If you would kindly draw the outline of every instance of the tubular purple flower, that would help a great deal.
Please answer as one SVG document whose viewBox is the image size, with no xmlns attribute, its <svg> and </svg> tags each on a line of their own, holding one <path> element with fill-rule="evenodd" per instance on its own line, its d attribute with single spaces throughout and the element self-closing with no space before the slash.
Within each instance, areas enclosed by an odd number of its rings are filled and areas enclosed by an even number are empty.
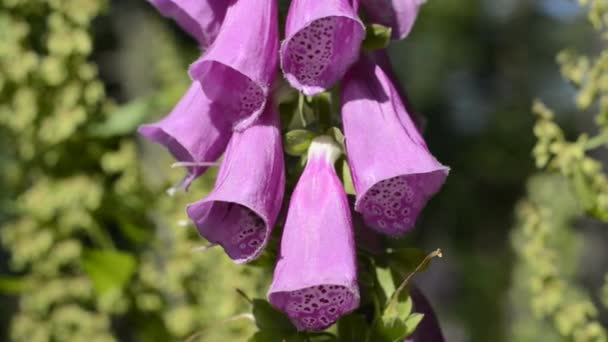
<svg viewBox="0 0 608 342">
<path fill-rule="evenodd" d="M 402 235 L 414 226 L 416 218 L 427 202 L 442 186 L 450 170 L 438 162 L 429 151 L 422 137 L 405 108 L 389 78 L 379 65 L 365 55 L 349 70 L 344 79 L 342 89 L 342 114 L 348 159 L 357 196 L 355 209 L 362 214 L 367 225 L 379 231 L 392 236 Z"/>
<path fill-rule="evenodd" d="M 427 0 L 361 0 L 361 5 L 371 22 L 384 25 L 392 28 L 392 39 L 403 39 L 407 37 L 411 30 L 415 22 L 420 8 Z"/>
<path fill-rule="evenodd" d="M 358 0 L 293 0 L 290 6 L 286 26 L 286 39 L 281 46 L 281 65 L 286 78 L 292 86 L 307 95 L 314 95 L 324 91 L 333 86 L 344 74 L 350 65 L 356 61 L 365 33 L 365 27 L 357 16 Z"/>
<path fill-rule="evenodd" d="M 146 138 L 167 148 L 177 161 L 184 163 L 189 172 L 182 184 L 187 189 L 192 182 L 206 171 L 208 164 L 214 162 L 221 156 L 225 149 L 232 133 L 231 127 L 215 106 L 211 104 L 201 89 L 200 84 L 193 82 L 189 89 L 169 115 L 156 123 L 141 125 L 137 131 Z"/>
<path fill-rule="evenodd" d="M 260 255 L 267 243 L 281 207 L 284 193 L 285 181 L 284 164 L 277 109 L 270 102 L 264 113 L 256 123 L 243 131 L 234 133 L 226 151 L 213 191 L 205 198 L 188 206 L 186 210 L 189 217 L 195 224 L 200 234 L 210 242 L 221 245 L 231 259 L 238 263 L 251 261 Z"/>
<path fill-rule="evenodd" d="M 309 149 L 307 164 L 292 195 L 282 238 L 280 255 L 275 269 L 273 281 L 268 296 L 271 304 L 287 314 L 298 330 L 322 330 L 333 324 L 343 315 L 356 309 L 359 304 L 359 291 L 357 283 L 355 249 L 350 211 L 343 185 L 336 175 L 334 163 L 341 153 L 339 147 L 327 135 L 314 139 Z"/>
<path fill-rule="evenodd" d="M 427 299 L 418 287 L 414 286 L 410 286 L 410 295 L 412 299 L 414 307 L 414 312 L 424 314 L 424 316 L 413 334 L 408 341 L 415 342 L 444 342 L 445 340 L 441 331 L 438 320 L 430 304 Z"/>
<path fill-rule="evenodd" d="M 208 97 L 221 106 L 229 116 L 234 117 L 235 129 L 241 130 L 251 125 L 262 114 L 269 92 L 270 86 L 276 74 L 278 63 L 278 25 L 276 0 L 235 0 L 228 9 L 223 23 L 215 41 L 201 58 L 192 64 L 190 68 L 190 74 L 193 79 L 199 81 Z"/>
<path fill-rule="evenodd" d="M 196 39 L 201 47 L 207 47 L 213 42 L 218 33 L 225 14 L 231 0 L 148 0 L 163 16 L 174 19 L 183 30 L 187 32 Z"/>
</svg>

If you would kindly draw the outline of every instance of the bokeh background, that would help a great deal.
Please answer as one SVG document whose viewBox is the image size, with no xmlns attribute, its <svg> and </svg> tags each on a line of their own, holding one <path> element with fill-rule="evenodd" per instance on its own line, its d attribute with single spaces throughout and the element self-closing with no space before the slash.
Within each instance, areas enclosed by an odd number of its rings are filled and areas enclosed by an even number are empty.
<svg viewBox="0 0 608 342">
<path fill-rule="evenodd" d="M 251 297 L 264 297 L 270 278 L 263 268 L 234 266 L 218 249 L 192 253 L 193 248 L 205 244 L 192 229 L 183 226 L 185 204 L 202 197 L 213 185 L 213 172 L 196 182 L 192 190 L 169 198 L 163 191 L 181 178 L 183 170 L 170 169 L 171 158 L 165 151 L 142 140 L 134 134 L 138 124 L 160 118 L 174 105 L 188 85 L 187 65 L 200 55 L 195 43 L 171 21 L 161 18 L 145 0 L 0 0 L 0 239 L 0 341 L 181 341 L 198 332 L 204 341 L 243 341 L 255 329 L 248 320 L 220 323 L 226 319 L 247 311 L 247 302 L 235 292 L 236 287 Z M 416 229 L 403 243 L 431 250 L 441 247 L 445 256 L 416 278 L 435 307 L 448 341 L 569 341 L 560 334 L 570 320 L 539 316 L 536 311 L 554 297 L 533 297 L 528 289 L 534 269 L 519 256 L 528 245 L 518 217 L 524 198 L 550 201 L 559 217 L 576 218 L 575 223 L 553 233 L 551 245 L 561 252 L 552 265 L 564 273 L 570 287 L 593 303 L 598 322 L 608 325 L 608 313 L 602 302 L 601 289 L 608 266 L 608 229 L 599 219 L 585 218 L 568 184 L 559 175 L 539 174 L 531 154 L 534 146 L 532 103 L 538 97 L 556 110 L 556 120 L 569 138 L 597 130 L 592 115 L 575 107 L 576 88 L 562 78 L 555 56 L 566 47 L 594 55 L 603 49 L 603 43 L 576 2 L 567 0 L 428 0 L 410 37 L 389 47 L 392 61 L 415 109 L 426 118 L 425 135 L 433 153 L 453 170 L 441 193 L 430 202 Z M 567 315 L 578 316 L 582 309 L 572 308 Z M 600 151 L 593 155 L 601 160 L 607 156 Z"/>
</svg>

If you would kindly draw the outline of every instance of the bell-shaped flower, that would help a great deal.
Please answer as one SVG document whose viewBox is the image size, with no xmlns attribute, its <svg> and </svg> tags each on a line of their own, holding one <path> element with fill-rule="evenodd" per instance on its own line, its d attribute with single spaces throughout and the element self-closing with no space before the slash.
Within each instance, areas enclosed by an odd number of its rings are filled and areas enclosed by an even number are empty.
<svg viewBox="0 0 608 342">
<path fill-rule="evenodd" d="M 360 0 L 362 6 L 368 18 L 371 22 L 387 26 L 392 28 L 392 39 L 403 39 L 407 37 L 411 30 L 416 20 L 420 8 L 427 0 Z"/>
<path fill-rule="evenodd" d="M 358 2 L 346 0 L 292 0 L 289 10 L 286 25 L 286 37 L 281 46 L 281 63 L 283 72 L 286 78 L 292 86 L 307 95 L 314 95 L 324 91 L 333 86 L 344 74 L 350 65 L 354 63 L 359 55 L 360 47 L 365 35 L 365 28 L 357 15 Z"/>
<path fill-rule="evenodd" d="M 357 285 L 355 248 L 350 209 L 343 186 L 336 174 L 334 163 L 341 153 L 340 149 L 330 137 L 324 136 L 314 139 L 309 149 L 307 164 L 292 194 L 283 233 L 279 258 L 275 269 L 273 281 L 269 291 L 269 300 L 272 305 L 286 313 L 298 330 L 322 330 L 334 323 L 343 315 L 357 308 L 359 304 L 359 290 Z"/>
<path fill-rule="evenodd" d="M 220 167 L 214 189 L 207 197 L 187 207 L 187 214 L 195 224 L 200 234 L 211 243 L 221 245 L 230 258 L 239 263 L 251 261 L 260 255 L 267 243 L 281 207 L 285 185 L 285 175 L 281 136 L 279 129 L 278 113 L 275 107 L 269 103 L 264 113 L 256 123 L 244 130 L 233 134 Z"/>
<path fill-rule="evenodd" d="M 193 82 L 189 89 L 169 115 L 156 123 L 141 125 L 137 131 L 146 138 L 167 148 L 168 150 L 181 165 L 187 167 L 189 172 L 180 185 L 187 189 L 192 181 L 204 173 L 209 165 L 216 161 L 225 150 L 232 133 L 230 123 L 226 121 L 220 110 L 212 104 L 202 91 L 199 83 Z"/>
<path fill-rule="evenodd" d="M 412 299 L 414 308 L 413 312 L 424 314 L 424 317 L 417 327 L 413 335 L 405 342 L 444 342 L 445 340 L 441 331 L 438 320 L 430 304 L 427 299 L 418 287 L 414 286 L 410 286 L 410 295 Z"/>
<path fill-rule="evenodd" d="M 193 79 L 199 81 L 208 97 L 223 108 L 227 114 L 235 118 L 235 130 L 241 130 L 252 124 L 262 113 L 269 94 L 270 85 L 275 77 L 278 66 L 278 25 L 276 0 L 239 0 L 232 2 L 226 13 L 223 23 L 216 39 L 201 58 L 192 64 L 190 68 L 190 74 Z"/>
<path fill-rule="evenodd" d="M 342 117 L 346 142 L 347 154 L 357 198 L 355 209 L 362 214 L 367 225 L 379 231 L 392 236 L 400 236 L 413 227 L 419 214 L 428 201 L 442 186 L 448 174 L 449 169 L 438 162 L 429 151 L 423 139 L 403 104 L 389 77 L 373 59 L 363 55 L 345 76 L 342 87 Z"/>
<path fill-rule="evenodd" d="M 230 4 L 231 0 L 149 0 L 150 3 L 164 16 L 174 19 L 183 30 L 187 32 L 198 41 L 199 45 L 204 48 L 211 45 L 218 33 L 225 14 L 227 9 Z"/>
</svg>

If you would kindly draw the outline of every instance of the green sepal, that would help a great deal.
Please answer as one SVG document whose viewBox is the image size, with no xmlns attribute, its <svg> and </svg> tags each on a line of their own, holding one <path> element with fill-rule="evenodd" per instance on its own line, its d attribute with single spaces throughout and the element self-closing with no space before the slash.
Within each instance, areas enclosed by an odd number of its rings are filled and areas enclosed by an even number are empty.
<svg viewBox="0 0 608 342">
<path fill-rule="evenodd" d="M 303 129 L 296 129 L 288 132 L 284 135 L 284 146 L 285 152 L 289 155 L 298 157 L 303 155 L 307 153 L 308 148 L 313 140 L 316 136 L 316 133 Z"/>
<path fill-rule="evenodd" d="M 363 49 L 369 51 L 377 50 L 386 48 L 390 43 L 392 34 L 392 28 L 388 27 L 378 24 L 371 24 L 366 26 L 366 35 L 364 40 L 362 44 Z"/>
<path fill-rule="evenodd" d="M 262 331 L 270 331 L 280 333 L 283 337 L 288 336 L 296 332 L 296 328 L 295 327 L 284 314 L 272 307 L 268 301 L 261 299 L 255 299 L 252 301 L 253 307 L 253 313 L 257 327 Z"/>
</svg>

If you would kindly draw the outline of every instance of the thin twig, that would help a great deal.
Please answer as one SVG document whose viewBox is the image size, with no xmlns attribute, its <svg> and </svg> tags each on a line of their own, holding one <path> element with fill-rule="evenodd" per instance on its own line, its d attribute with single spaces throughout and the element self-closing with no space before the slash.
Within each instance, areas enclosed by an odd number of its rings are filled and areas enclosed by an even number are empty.
<svg viewBox="0 0 608 342">
<path fill-rule="evenodd" d="M 236 292 L 250 304 L 253 305 L 253 300 L 242 290 L 238 288 L 236 288 Z"/>
<path fill-rule="evenodd" d="M 386 310 L 397 302 L 399 295 L 405 288 L 409 283 L 412 277 L 428 264 L 433 258 L 437 257 L 442 258 L 442 253 L 441 249 L 438 249 L 427 255 L 423 261 L 418 265 L 414 271 L 410 273 L 393 293 L 388 301 L 386 306 Z"/>
</svg>

